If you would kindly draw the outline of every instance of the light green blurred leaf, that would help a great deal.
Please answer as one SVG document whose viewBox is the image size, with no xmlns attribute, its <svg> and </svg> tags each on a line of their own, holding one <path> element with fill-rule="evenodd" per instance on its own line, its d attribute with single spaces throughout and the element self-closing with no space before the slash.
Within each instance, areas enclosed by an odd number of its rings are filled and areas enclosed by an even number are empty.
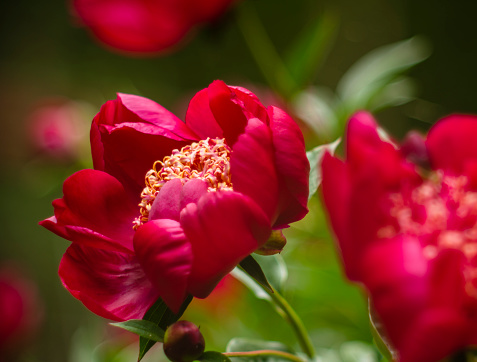
<svg viewBox="0 0 477 362">
<path fill-rule="evenodd" d="M 303 88 L 303 86 L 312 81 L 320 66 L 326 57 L 336 36 L 339 22 L 336 14 L 330 11 L 326 11 L 312 21 L 308 23 L 297 37 L 287 53 L 287 55 L 284 60 L 299 89 Z"/>
<path fill-rule="evenodd" d="M 415 99 L 416 95 L 416 86 L 414 82 L 408 77 L 398 77 L 398 78 L 385 86 L 383 88 L 370 102 L 369 107 L 369 111 L 376 111 L 385 108 L 398 106 L 409 102 Z"/>
<path fill-rule="evenodd" d="M 268 341 L 256 340 L 244 338 L 234 338 L 230 340 L 226 347 L 226 352 L 244 352 L 260 350 L 273 350 L 285 352 L 290 353 L 294 353 L 290 348 L 282 343 L 273 341 Z M 239 362 L 278 362 L 285 361 L 289 362 L 289 360 L 278 357 L 272 356 L 265 356 L 261 357 L 244 357 L 236 358 L 232 357 L 231 359 Z"/>
<path fill-rule="evenodd" d="M 164 330 L 162 329 L 156 324 L 150 321 L 144 320 L 133 320 L 135 319 L 123 322 L 113 323 L 109 323 L 113 326 L 127 330 L 140 336 L 156 342 L 163 342 L 164 338 Z"/>
<path fill-rule="evenodd" d="M 270 256 L 254 255 L 254 257 L 261 267 L 267 279 L 274 289 L 281 293 L 286 282 L 288 278 L 288 272 L 286 264 L 283 258 L 280 254 L 276 254 Z"/>
<path fill-rule="evenodd" d="M 332 107 L 335 102 L 335 96 L 331 90 L 321 87 L 312 87 L 297 94 L 293 101 L 292 100 L 293 109 L 297 116 L 319 136 L 326 139 L 330 139 L 334 133 L 338 123 L 335 113 Z"/>
<path fill-rule="evenodd" d="M 207 351 L 202 354 L 197 360 L 204 362 L 230 362 L 231 360 L 226 356 L 219 352 L 213 351 Z"/>
<path fill-rule="evenodd" d="M 343 362 L 377 362 L 377 355 L 374 349 L 369 345 L 362 342 L 356 341 L 351 341 L 341 344 L 339 351 L 340 355 Z"/>
<path fill-rule="evenodd" d="M 385 86 L 393 81 L 398 75 L 427 58 L 430 54 L 430 49 L 426 41 L 418 36 L 410 39 L 381 47 L 370 52 L 355 63 L 344 75 L 341 79 L 337 87 L 337 93 L 342 103 L 344 110 L 344 116 L 347 117 L 352 112 L 359 109 L 366 109 L 373 98 L 382 91 Z"/>
<path fill-rule="evenodd" d="M 322 180 L 321 166 L 321 162 L 324 155 L 327 150 L 333 155 L 341 140 L 340 138 L 332 143 L 324 145 L 321 145 L 307 152 L 307 157 L 310 163 L 309 189 L 309 199 L 315 194 Z"/>
</svg>

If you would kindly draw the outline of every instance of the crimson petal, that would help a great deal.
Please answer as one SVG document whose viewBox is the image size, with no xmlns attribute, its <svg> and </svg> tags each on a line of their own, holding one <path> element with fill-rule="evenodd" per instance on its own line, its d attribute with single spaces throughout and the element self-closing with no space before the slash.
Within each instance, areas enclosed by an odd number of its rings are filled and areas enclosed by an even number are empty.
<svg viewBox="0 0 477 362">
<path fill-rule="evenodd" d="M 64 199 L 58 199 L 53 202 L 55 210 L 55 217 L 47 219 L 40 224 L 60 236 L 72 241 L 85 242 L 89 239 L 93 240 L 102 240 L 95 246 L 119 251 L 132 250 L 132 243 L 133 231 L 131 226 L 137 211 L 135 205 L 131 203 L 122 185 L 115 178 L 104 172 L 86 169 L 77 172 L 65 180 L 63 187 Z M 91 242 L 91 247 L 95 243 Z"/>
<path fill-rule="evenodd" d="M 188 279 L 191 269 L 193 258 L 189 241 L 181 227 L 177 221 L 167 219 L 151 220 L 137 229 L 134 239 L 134 245 L 137 257 L 150 281 L 155 285 L 165 303 L 176 313 L 179 311 L 181 305 L 187 294 L 187 285 Z"/>
<path fill-rule="evenodd" d="M 246 117 L 235 92 L 222 81 L 217 80 L 209 85 L 208 92 L 210 108 L 213 114 L 215 119 L 223 131 L 223 133 L 228 145 L 232 146 L 236 142 L 238 137 L 244 130 L 247 124 L 247 117 Z"/>
<path fill-rule="evenodd" d="M 234 146 L 230 161 L 232 182 L 235 191 L 242 193 L 252 198 L 262 209 L 267 215 L 273 226 L 277 216 L 278 194 L 278 182 L 277 173 L 275 168 L 274 147 L 270 129 L 262 122 L 257 119 L 250 119 L 244 133 L 239 138 Z"/>
<path fill-rule="evenodd" d="M 181 225 L 192 246 L 193 260 L 192 270 L 189 279 L 189 292 L 196 297 L 205 298 L 214 288 L 221 279 L 226 275 L 242 260 L 256 249 L 265 243 L 269 236 L 271 231 L 268 219 L 259 206 L 250 197 L 231 191 L 220 191 L 212 193 L 206 193 L 197 204 L 191 202 L 181 213 Z"/>
<path fill-rule="evenodd" d="M 113 252 L 72 244 L 67 250 L 60 263 L 59 274 L 62 281 L 67 290 L 93 312 L 105 318 L 119 321 L 131 319 L 141 319 L 146 311 L 160 296 L 144 273 L 136 258 L 128 254 Z"/>
<path fill-rule="evenodd" d="M 275 163 L 279 179 L 283 181 L 285 187 L 281 187 L 281 208 L 279 216 L 276 222 L 276 227 L 283 227 L 290 223 L 302 219 L 308 212 L 307 204 L 309 191 L 308 187 L 310 166 L 305 151 L 305 145 L 302 133 L 298 126 L 292 118 L 281 109 L 274 107 L 269 107 L 268 112 L 270 120 L 270 126 L 272 133 L 275 152 Z"/>
<path fill-rule="evenodd" d="M 209 101 L 208 89 L 203 89 L 196 94 L 190 101 L 185 118 L 186 124 L 191 130 L 197 134 L 200 139 L 206 139 L 207 137 L 214 138 L 223 138 L 223 132 L 216 120 L 210 108 Z"/>
<path fill-rule="evenodd" d="M 475 140 L 477 136 L 477 116 L 467 115 L 451 115 L 437 122 L 429 131 L 426 143 L 429 153 L 431 166 L 435 169 L 440 169 L 458 175 L 466 173 L 466 168 L 468 164 L 477 162 L 477 149 L 475 146 Z"/>
</svg>

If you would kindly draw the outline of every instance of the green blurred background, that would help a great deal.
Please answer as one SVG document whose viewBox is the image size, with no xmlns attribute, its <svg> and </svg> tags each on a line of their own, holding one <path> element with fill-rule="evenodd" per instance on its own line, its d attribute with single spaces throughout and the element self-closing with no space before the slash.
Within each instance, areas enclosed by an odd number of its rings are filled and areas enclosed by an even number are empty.
<svg viewBox="0 0 477 362">
<path fill-rule="evenodd" d="M 175 53 L 157 58 L 129 58 L 110 52 L 98 44 L 71 16 L 66 2 L 61 0 L 44 1 L 20 0 L 15 2 L 2 1 L 0 5 L 0 103 L 1 115 L 0 148 L 1 176 L 0 180 L 1 220 L 0 262 L 14 261 L 38 286 L 45 317 L 36 336 L 26 341 L 16 356 L 21 361 L 126 361 L 135 359 L 134 338 L 107 327 L 107 322 L 89 312 L 62 287 L 57 274 L 58 262 L 69 243 L 39 227 L 37 222 L 52 215 L 51 200 L 61 196 L 61 183 L 72 172 L 90 165 L 87 130 L 92 118 L 106 100 L 114 98 L 116 92 L 134 93 L 153 99 L 183 118 L 188 99 L 215 79 L 252 89 L 263 99 L 280 99 L 280 104 L 296 115 L 304 131 L 308 149 L 333 140 L 343 132 L 343 122 L 333 125 L 330 133 L 316 134 L 320 127 L 301 116 L 296 100 L 305 89 L 319 95 L 335 91 L 346 71 L 362 57 L 374 49 L 419 35 L 424 39 L 413 51 L 423 51 L 407 74 L 412 86 L 396 96 L 397 101 L 377 113 L 377 117 L 390 134 L 399 139 L 411 128 L 426 130 L 440 117 L 453 112 L 477 113 L 474 88 L 477 77 L 477 57 L 475 17 L 477 3 L 463 0 L 414 1 L 408 0 L 319 1 L 311 0 L 278 1 L 270 0 L 244 0 L 215 23 L 199 28 L 184 46 Z M 283 292 L 304 320 L 318 346 L 332 351 L 347 341 L 361 341 L 371 345 L 365 298 L 357 287 L 344 281 L 319 200 L 315 195 L 310 204 L 311 214 L 288 231 L 289 244 L 283 256 L 288 265 L 289 277 Z M 187 317 L 201 326 L 210 349 L 224 350 L 228 340 L 234 337 L 245 337 L 280 341 L 296 348 L 296 340 L 286 325 L 267 303 L 256 299 L 251 292 L 238 288 L 232 298 L 224 298 L 219 315 L 202 304 L 193 305 Z M 318 22 L 322 26 L 312 70 L 292 93 L 269 83 L 254 58 L 264 56 L 251 49 L 243 35 L 264 28 L 281 59 L 285 59 L 305 28 L 315 29 Z M 61 97 L 77 101 L 85 131 L 74 157 L 59 158 L 49 157 L 38 150 L 31 138 L 31 112 L 50 97 Z M 333 117 L 324 119 L 325 124 L 344 116 L 322 97 Z M 159 348 L 150 353 L 150 361 L 163 359 Z M 270 87 L 287 94 L 273 96 Z M 295 52 L 291 57 L 297 59 L 308 55 Z"/>
</svg>

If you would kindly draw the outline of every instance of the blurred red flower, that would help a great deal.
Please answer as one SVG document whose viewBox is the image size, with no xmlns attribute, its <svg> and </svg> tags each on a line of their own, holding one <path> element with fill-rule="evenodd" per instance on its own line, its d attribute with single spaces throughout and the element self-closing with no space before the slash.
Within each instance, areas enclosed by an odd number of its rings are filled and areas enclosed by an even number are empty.
<svg viewBox="0 0 477 362">
<path fill-rule="evenodd" d="M 101 42 L 117 50 L 137 54 L 146 54 L 164 52 L 179 42 L 198 24 L 211 21 L 223 13 L 234 0 L 207 0 L 203 1 L 189 0 L 72 0 L 73 8 L 81 20 Z"/>
<path fill-rule="evenodd" d="M 474 143 L 477 136 L 477 116 L 453 115 L 436 122 L 426 139 L 412 134 L 400 148 L 379 136 L 376 123 L 370 114 L 361 112 L 354 115 L 347 126 L 346 158 L 344 162 L 328 154 L 323 158 L 323 196 L 331 224 L 337 237 L 346 273 L 349 278 L 365 285 L 370 294 L 372 303 L 384 325 L 387 336 L 399 353 L 401 361 L 437 361 L 466 346 L 477 344 L 477 179 L 477 148 Z"/>
<path fill-rule="evenodd" d="M 91 142 L 94 170 L 82 170 L 69 177 L 63 185 L 64 198 L 53 201 L 55 216 L 40 222 L 44 227 L 73 242 L 62 259 L 59 272 L 65 287 L 91 310 L 101 316 L 116 320 L 141 318 L 150 305 L 160 296 L 175 312 L 188 293 L 203 299 L 212 291 L 219 281 L 243 259 L 267 241 L 272 229 L 280 229 L 304 217 L 307 212 L 308 181 L 309 165 L 305 154 L 303 137 L 297 125 L 284 111 L 272 106 L 265 108 L 254 94 L 243 88 L 227 86 L 223 81 L 214 81 L 209 87 L 199 92 L 191 99 L 184 123 L 154 101 L 134 95 L 119 94 L 116 100 L 108 101 L 94 119 L 91 130 Z"/>
<path fill-rule="evenodd" d="M 51 157 L 62 159 L 66 159 L 73 158 L 77 156 L 81 147 L 81 143 L 87 131 L 87 127 L 84 122 L 84 107 L 79 103 L 69 100 L 57 98 L 45 99 L 32 110 L 28 118 L 28 129 L 31 141 L 34 147 L 41 152 Z"/>
<path fill-rule="evenodd" d="M 36 331 L 43 316 L 43 309 L 39 299 L 37 288 L 35 284 L 24 276 L 16 267 L 4 264 L 0 268 L 0 360 L 4 360 L 8 356 L 18 355 L 18 348 L 24 348 L 28 341 Z"/>
</svg>

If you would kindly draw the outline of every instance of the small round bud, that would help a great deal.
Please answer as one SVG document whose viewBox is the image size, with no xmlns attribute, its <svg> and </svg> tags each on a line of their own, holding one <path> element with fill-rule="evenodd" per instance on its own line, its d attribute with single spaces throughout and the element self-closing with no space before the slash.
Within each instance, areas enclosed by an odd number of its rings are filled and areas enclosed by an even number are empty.
<svg viewBox="0 0 477 362">
<path fill-rule="evenodd" d="M 202 334 L 197 326 L 191 322 L 182 320 L 175 323 L 168 327 L 165 333 L 163 347 L 165 355 L 173 362 L 192 362 L 201 356 L 205 348 L 205 342 Z"/>
</svg>

